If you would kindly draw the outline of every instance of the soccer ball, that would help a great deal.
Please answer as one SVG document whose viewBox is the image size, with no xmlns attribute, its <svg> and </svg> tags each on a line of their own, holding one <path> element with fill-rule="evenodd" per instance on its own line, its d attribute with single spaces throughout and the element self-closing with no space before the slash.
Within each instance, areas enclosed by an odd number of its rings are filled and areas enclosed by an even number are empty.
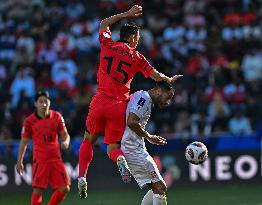
<svg viewBox="0 0 262 205">
<path fill-rule="evenodd" d="M 185 154 L 187 161 L 193 164 L 200 164 L 204 162 L 207 159 L 208 155 L 208 151 L 205 145 L 201 142 L 193 142 L 189 144 L 186 149 Z"/>
</svg>

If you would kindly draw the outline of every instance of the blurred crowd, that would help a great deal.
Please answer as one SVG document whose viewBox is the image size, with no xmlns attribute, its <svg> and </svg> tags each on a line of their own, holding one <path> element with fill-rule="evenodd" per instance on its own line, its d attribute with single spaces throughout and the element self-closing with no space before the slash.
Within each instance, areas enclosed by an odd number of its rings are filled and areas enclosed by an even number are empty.
<svg viewBox="0 0 262 205">
<path fill-rule="evenodd" d="M 71 137 L 82 136 L 85 126 L 85 119 L 90 101 L 97 87 L 96 76 L 99 60 L 99 50 L 98 31 L 100 20 L 109 16 L 126 10 L 136 3 L 143 6 L 143 16 L 138 19 L 129 19 L 141 26 L 141 40 L 138 50 L 145 55 L 156 69 L 168 75 L 182 74 L 185 76 L 175 84 L 176 92 L 175 100 L 171 106 L 162 111 L 154 109 L 148 128 L 152 133 L 160 133 L 166 136 L 204 136 L 225 133 L 231 133 L 237 135 L 247 135 L 257 132 L 262 133 L 262 50 L 261 44 L 262 36 L 262 0 L 153 0 L 149 1 L 141 0 L 128 1 L 122 0 L 25 0 L 0 0 L 0 140 L 19 139 L 23 120 L 34 110 L 33 97 L 38 90 L 48 90 L 52 99 L 52 108 L 61 112 L 65 119 Z M 137 75 L 132 85 L 132 92 L 142 89 L 149 89 L 154 83 L 149 79 L 145 80 L 141 75 Z M 119 27 L 127 20 L 119 23 L 112 28 L 113 39 L 118 40 Z"/>
</svg>

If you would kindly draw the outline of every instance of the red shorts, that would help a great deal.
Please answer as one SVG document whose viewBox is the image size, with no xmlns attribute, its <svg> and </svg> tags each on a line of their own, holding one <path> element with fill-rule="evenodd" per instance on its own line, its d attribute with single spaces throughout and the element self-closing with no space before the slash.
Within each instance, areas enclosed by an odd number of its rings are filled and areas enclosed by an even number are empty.
<svg viewBox="0 0 262 205">
<path fill-rule="evenodd" d="M 69 185 L 70 185 L 70 179 L 66 171 L 65 165 L 64 165 L 63 161 L 53 161 L 55 162 L 41 163 L 35 162 L 34 161 L 32 170 L 33 169 L 32 174 L 33 172 L 33 178 L 32 185 L 33 187 L 37 187 L 45 189 L 49 186 L 48 185 L 49 183 L 51 187 L 55 189 Z"/>
<path fill-rule="evenodd" d="M 121 140 L 124 133 L 126 121 L 125 117 L 126 115 L 127 102 L 114 99 L 101 94 L 100 94 L 93 97 L 89 108 L 89 112 L 86 121 L 86 127 L 92 136 L 100 134 L 104 134 L 104 144 L 113 144 L 117 143 Z"/>
</svg>

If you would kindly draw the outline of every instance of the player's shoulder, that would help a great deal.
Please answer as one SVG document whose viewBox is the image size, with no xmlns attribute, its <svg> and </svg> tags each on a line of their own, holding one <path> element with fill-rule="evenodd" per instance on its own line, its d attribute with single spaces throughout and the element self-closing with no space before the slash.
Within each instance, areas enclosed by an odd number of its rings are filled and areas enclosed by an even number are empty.
<svg viewBox="0 0 262 205">
<path fill-rule="evenodd" d="M 36 118 L 34 111 L 33 113 L 32 113 L 23 120 L 29 122 L 31 121 L 34 121 Z"/>
<path fill-rule="evenodd" d="M 59 112 L 54 110 L 50 110 L 50 118 L 55 119 L 61 118 L 62 116 L 63 115 Z"/>
<path fill-rule="evenodd" d="M 135 96 L 140 97 L 150 98 L 150 96 L 148 92 L 149 91 L 140 90 L 138 92 L 137 90 L 134 94 Z"/>
<path fill-rule="evenodd" d="M 139 52 L 140 51 L 135 50 L 136 55 L 138 59 L 142 59 L 142 60 L 146 59 L 144 55 Z"/>
<path fill-rule="evenodd" d="M 150 104 L 151 102 L 151 98 L 148 92 L 143 90 L 139 90 L 141 91 L 138 91 L 133 94 L 133 98 L 132 97 L 131 100 L 135 101 L 140 104 L 142 105 L 143 103 L 143 105 L 146 104 Z"/>
<path fill-rule="evenodd" d="M 64 119 L 61 113 L 57 111 L 51 110 L 51 119 L 56 122 L 60 122 L 59 123 L 61 122 L 64 123 Z"/>
<path fill-rule="evenodd" d="M 24 119 L 24 125 L 26 126 L 34 124 L 37 120 L 35 113 L 34 112 L 32 113 Z"/>
</svg>

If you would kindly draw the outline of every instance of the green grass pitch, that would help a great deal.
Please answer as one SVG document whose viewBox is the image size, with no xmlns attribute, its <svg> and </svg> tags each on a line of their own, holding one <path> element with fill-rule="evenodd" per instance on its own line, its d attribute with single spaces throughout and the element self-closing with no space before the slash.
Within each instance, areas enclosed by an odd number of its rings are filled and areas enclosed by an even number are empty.
<svg viewBox="0 0 262 205">
<path fill-rule="evenodd" d="M 234 185 L 228 185 L 216 185 L 197 186 L 185 187 L 186 186 L 170 189 L 168 192 L 168 204 L 171 205 L 262 205 L 262 185 L 260 184 L 252 185 L 248 184 Z M 123 190 L 119 190 L 101 191 L 91 190 L 88 194 L 88 199 L 79 199 L 76 191 L 71 191 L 65 201 L 60 204 L 63 205 L 140 205 L 141 201 L 146 190 L 134 189 L 127 189 Z M 30 205 L 30 197 L 31 193 L 20 193 L 19 190 L 15 190 L 13 194 L 4 194 L 0 192 L 0 205 Z M 47 202 L 50 196 L 50 192 L 43 195 L 43 205 L 47 204 Z"/>
</svg>

